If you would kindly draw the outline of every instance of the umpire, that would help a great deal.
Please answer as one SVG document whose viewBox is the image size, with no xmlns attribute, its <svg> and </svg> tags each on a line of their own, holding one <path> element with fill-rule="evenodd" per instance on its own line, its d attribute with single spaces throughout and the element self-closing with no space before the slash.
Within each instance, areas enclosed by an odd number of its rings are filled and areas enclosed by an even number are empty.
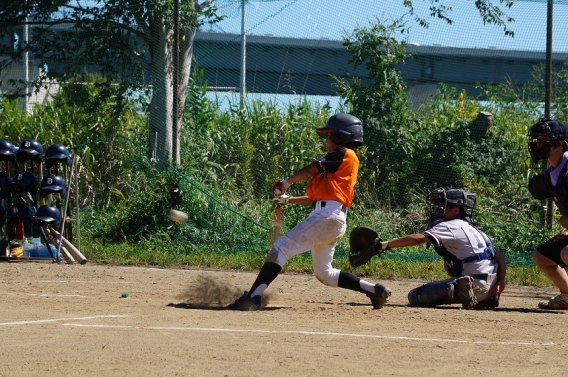
<svg viewBox="0 0 568 377">
<path fill-rule="evenodd" d="M 546 302 L 539 303 L 539 307 L 545 309 L 568 309 L 568 276 L 565 270 L 568 263 L 568 226 L 568 174 L 567 170 L 568 152 L 568 125 L 559 121 L 544 118 L 532 126 L 528 133 L 528 146 L 532 161 L 536 164 L 546 161 L 547 165 L 545 172 L 534 176 L 529 182 L 529 190 L 532 196 L 541 200 L 552 198 L 561 215 L 558 222 L 565 230 L 537 247 L 533 254 L 533 259 L 538 268 L 546 274 L 559 289 L 560 293 Z"/>
</svg>

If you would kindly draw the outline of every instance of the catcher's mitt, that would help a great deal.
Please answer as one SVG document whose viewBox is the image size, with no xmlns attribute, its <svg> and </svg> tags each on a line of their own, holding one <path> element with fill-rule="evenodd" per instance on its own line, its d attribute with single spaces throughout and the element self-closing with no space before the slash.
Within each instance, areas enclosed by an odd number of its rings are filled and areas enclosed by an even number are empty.
<svg viewBox="0 0 568 377">
<path fill-rule="evenodd" d="M 350 250 L 349 257 L 349 261 L 352 267 L 358 267 L 368 262 L 374 255 L 380 255 L 388 249 L 387 243 L 382 240 L 376 231 L 369 227 L 364 226 L 360 226 L 353 229 L 350 234 L 349 239 Z"/>
</svg>

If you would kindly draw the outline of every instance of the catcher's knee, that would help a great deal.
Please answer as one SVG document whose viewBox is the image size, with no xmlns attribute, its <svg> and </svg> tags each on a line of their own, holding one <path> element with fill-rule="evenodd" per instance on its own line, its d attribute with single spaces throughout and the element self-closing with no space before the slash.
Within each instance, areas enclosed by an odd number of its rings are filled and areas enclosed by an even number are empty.
<svg viewBox="0 0 568 377">
<path fill-rule="evenodd" d="M 453 296 L 451 282 L 445 281 L 440 282 L 435 282 L 426 284 L 411 290 L 408 294 L 409 305 L 416 307 L 433 307 L 437 305 L 447 304 L 456 301 Z"/>
</svg>

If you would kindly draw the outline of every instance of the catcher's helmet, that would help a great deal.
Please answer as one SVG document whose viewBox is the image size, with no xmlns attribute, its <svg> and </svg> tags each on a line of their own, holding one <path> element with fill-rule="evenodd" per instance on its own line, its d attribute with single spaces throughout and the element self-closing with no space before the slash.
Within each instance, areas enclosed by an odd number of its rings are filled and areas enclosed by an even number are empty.
<svg viewBox="0 0 568 377">
<path fill-rule="evenodd" d="M 42 198 L 50 194 L 55 193 L 59 193 L 63 196 L 65 196 L 66 191 L 64 179 L 58 175 L 52 174 L 43 177 L 40 186 L 40 195 Z"/>
<path fill-rule="evenodd" d="M 473 210 L 476 202 L 476 194 L 457 189 L 447 189 L 439 188 L 430 192 L 426 197 L 427 204 L 426 213 L 429 219 L 428 228 L 429 228 L 444 220 L 445 214 L 445 209 L 447 204 L 452 204 L 460 207 L 461 218 L 471 223 L 472 221 Z"/>
<path fill-rule="evenodd" d="M 41 162 L 42 157 L 43 153 L 43 148 L 41 144 L 34 139 L 24 139 L 20 144 L 18 149 L 16 153 L 16 159 L 19 161 L 24 161 L 29 160 Z"/>
<path fill-rule="evenodd" d="M 13 187 L 13 191 L 19 193 L 27 192 L 32 193 L 37 193 L 38 180 L 36 176 L 32 173 L 27 171 L 23 171 L 18 173 L 14 180 Z"/>
<path fill-rule="evenodd" d="M 15 160 L 15 153 L 16 153 L 14 145 L 10 142 L 6 140 L 0 140 L 0 160 Z"/>
<path fill-rule="evenodd" d="M 58 163 L 63 163 L 70 167 L 71 161 L 70 155 L 68 150 L 65 146 L 58 144 L 52 144 L 46 149 L 44 157 L 47 169 L 49 170 L 51 166 L 52 166 Z"/>
<path fill-rule="evenodd" d="M 55 227 L 59 227 L 61 219 L 61 215 L 59 210 L 55 207 L 47 205 L 43 205 L 37 209 L 36 216 L 36 220 L 42 222 L 50 224 Z"/>
<path fill-rule="evenodd" d="M 537 163 L 542 160 L 546 160 L 549 156 L 551 144 L 553 142 L 568 141 L 568 125 L 560 121 L 543 118 L 529 129 L 527 137 L 527 142 L 529 150 L 533 163 Z"/>
<path fill-rule="evenodd" d="M 350 114 L 340 113 L 334 115 L 329 118 L 325 126 L 315 129 L 318 135 L 323 138 L 327 138 L 328 134 L 333 143 L 340 145 L 350 144 L 350 146 L 357 147 L 363 144 L 363 128 L 361 120 Z"/>
<path fill-rule="evenodd" d="M 12 189 L 13 181 L 8 175 L 8 174 L 4 172 L 0 172 L 0 199 L 3 199 L 9 196 Z"/>
</svg>

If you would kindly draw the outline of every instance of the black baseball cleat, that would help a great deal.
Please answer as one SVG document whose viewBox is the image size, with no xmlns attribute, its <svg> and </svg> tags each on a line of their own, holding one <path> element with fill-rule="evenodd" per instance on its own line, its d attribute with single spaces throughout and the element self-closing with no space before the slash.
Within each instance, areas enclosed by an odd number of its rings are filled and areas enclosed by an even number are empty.
<svg viewBox="0 0 568 377">
<path fill-rule="evenodd" d="M 245 290 L 244 294 L 233 303 L 227 306 L 227 309 L 231 310 L 250 311 L 259 310 L 262 308 L 261 303 L 261 296 L 248 297 L 248 292 Z"/>
<path fill-rule="evenodd" d="M 381 284 L 377 283 L 375 286 L 375 293 L 366 293 L 366 296 L 369 297 L 373 306 L 373 309 L 381 309 L 385 305 L 388 300 L 388 298 L 391 294 L 391 290 L 385 286 Z"/>
<path fill-rule="evenodd" d="M 478 302 L 473 290 L 473 279 L 469 276 L 463 276 L 457 279 L 457 297 L 462 304 L 462 309 L 474 309 Z"/>
<path fill-rule="evenodd" d="M 490 309 L 497 308 L 499 305 L 499 300 L 490 298 L 491 299 L 488 299 L 478 302 L 474 309 L 480 309 L 478 310 L 486 309 Z"/>
</svg>

